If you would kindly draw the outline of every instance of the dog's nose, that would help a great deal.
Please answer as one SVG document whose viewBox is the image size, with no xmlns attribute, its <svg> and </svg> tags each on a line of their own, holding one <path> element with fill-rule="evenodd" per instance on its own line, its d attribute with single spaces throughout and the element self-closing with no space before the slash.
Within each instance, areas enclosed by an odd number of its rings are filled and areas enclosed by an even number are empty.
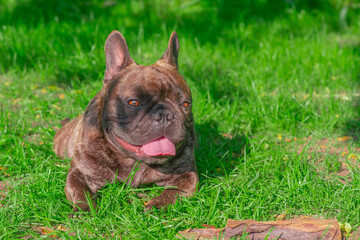
<svg viewBox="0 0 360 240">
<path fill-rule="evenodd" d="M 157 105 L 153 108 L 152 113 L 152 118 L 157 121 L 161 122 L 162 121 L 172 121 L 174 119 L 174 115 L 172 111 L 168 108 L 162 105 Z"/>
</svg>

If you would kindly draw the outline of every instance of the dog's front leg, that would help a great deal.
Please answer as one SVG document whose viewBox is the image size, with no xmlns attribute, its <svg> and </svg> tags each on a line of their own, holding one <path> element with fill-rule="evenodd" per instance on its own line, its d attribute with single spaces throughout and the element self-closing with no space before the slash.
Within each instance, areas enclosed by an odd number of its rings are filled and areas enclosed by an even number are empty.
<svg viewBox="0 0 360 240">
<path fill-rule="evenodd" d="M 198 176 L 196 172 L 187 172 L 180 175 L 170 180 L 166 181 L 162 181 L 156 184 L 163 186 L 173 186 L 177 188 L 169 188 L 164 190 L 159 196 L 152 199 L 145 205 L 148 210 L 153 207 L 160 208 L 164 207 L 169 204 L 173 204 L 179 196 L 186 196 L 184 197 L 190 196 L 196 191 L 196 187 L 198 180 Z"/>
<path fill-rule="evenodd" d="M 66 180 L 65 192 L 67 199 L 74 205 L 73 209 L 74 213 L 80 209 L 84 211 L 89 211 L 90 209 L 89 205 L 87 201 L 86 195 L 88 195 L 88 197 L 91 201 L 94 208 L 96 208 L 96 204 L 94 203 L 93 199 L 95 192 L 90 189 L 86 182 L 87 182 L 84 175 L 76 168 L 72 167 L 69 171 L 69 173 Z"/>
</svg>

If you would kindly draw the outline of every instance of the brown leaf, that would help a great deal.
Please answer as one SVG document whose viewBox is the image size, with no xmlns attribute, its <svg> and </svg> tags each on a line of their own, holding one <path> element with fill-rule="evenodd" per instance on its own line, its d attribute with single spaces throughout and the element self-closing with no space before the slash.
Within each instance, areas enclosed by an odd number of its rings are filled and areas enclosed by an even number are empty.
<svg viewBox="0 0 360 240">
<path fill-rule="evenodd" d="M 324 239 L 341 240 L 341 231 L 337 220 L 324 220 L 306 219 L 298 218 L 296 219 L 282 221 L 260 222 L 252 220 L 246 220 L 240 221 L 232 220 L 228 220 L 225 230 L 225 237 L 229 238 L 237 236 L 241 236 L 245 232 L 250 239 L 265 239 L 267 235 L 269 239 L 293 240 L 308 239 Z"/>
<path fill-rule="evenodd" d="M 219 238 L 227 240 L 236 237 L 240 237 L 244 234 L 246 234 L 248 239 L 264 239 L 266 238 L 270 240 L 274 239 L 285 240 L 320 239 L 324 239 L 341 240 L 341 232 L 338 221 L 334 219 L 326 220 L 318 220 L 305 217 L 291 219 L 293 220 L 261 222 L 250 220 L 246 220 L 238 221 L 229 219 L 225 228 L 213 228 L 213 226 L 208 226 L 211 228 L 199 229 L 189 229 L 178 233 L 178 238 L 195 239 L 210 239 Z"/>
<path fill-rule="evenodd" d="M 360 238 L 360 227 L 358 228 L 357 229 L 353 231 L 348 239 L 351 240 L 359 240 Z"/>
<path fill-rule="evenodd" d="M 345 136 L 341 137 L 338 137 L 337 140 L 341 142 L 343 142 L 351 139 L 351 137 L 349 136 Z"/>
<path fill-rule="evenodd" d="M 282 213 L 284 214 L 280 214 L 276 216 L 276 220 L 281 221 L 279 220 L 284 220 L 287 215 L 287 213 Z"/>
<path fill-rule="evenodd" d="M 203 224 L 200 226 L 207 228 L 217 228 L 215 226 L 207 224 Z"/>
<path fill-rule="evenodd" d="M 195 239 L 203 240 L 204 239 L 214 239 L 214 237 L 218 238 L 221 234 L 222 237 L 222 229 L 212 228 L 205 229 L 207 228 L 203 229 L 190 229 L 183 231 L 177 232 L 179 233 L 177 234 L 181 236 L 177 236 L 178 238 Z"/>
<path fill-rule="evenodd" d="M 227 139 L 232 139 L 235 137 L 231 134 L 224 133 L 223 135 L 222 133 L 222 137 L 226 138 Z"/>
</svg>

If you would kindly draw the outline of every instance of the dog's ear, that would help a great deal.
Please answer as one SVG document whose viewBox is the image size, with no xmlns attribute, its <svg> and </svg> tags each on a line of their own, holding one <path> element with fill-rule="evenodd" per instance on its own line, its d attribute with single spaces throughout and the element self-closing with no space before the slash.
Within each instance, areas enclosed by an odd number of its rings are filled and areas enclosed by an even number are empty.
<svg viewBox="0 0 360 240">
<path fill-rule="evenodd" d="M 176 31 L 172 32 L 168 45 L 168 46 L 165 52 L 161 58 L 162 61 L 163 59 L 166 63 L 171 65 L 177 68 L 178 70 L 178 58 L 179 50 L 180 46 L 178 37 Z"/>
<path fill-rule="evenodd" d="M 116 31 L 112 31 L 108 37 L 105 44 L 106 67 L 104 80 L 104 84 L 106 84 L 121 70 L 136 62 L 131 58 L 125 39 L 120 32 Z"/>
</svg>

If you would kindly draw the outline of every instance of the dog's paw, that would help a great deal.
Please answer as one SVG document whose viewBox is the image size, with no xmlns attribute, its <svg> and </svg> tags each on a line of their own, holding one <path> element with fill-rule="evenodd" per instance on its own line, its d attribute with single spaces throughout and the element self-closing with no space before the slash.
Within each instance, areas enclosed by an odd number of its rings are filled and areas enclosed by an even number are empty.
<svg viewBox="0 0 360 240">
<path fill-rule="evenodd" d="M 146 203 L 145 204 L 145 210 L 148 211 L 155 209 L 153 208 L 158 209 L 166 209 L 167 204 L 158 199 L 154 198 L 155 199 L 152 199 Z"/>
<path fill-rule="evenodd" d="M 168 205 L 172 204 L 176 201 L 176 197 L 172 194 L 168 194 L 164 192 L 164 193 L 159 196 L 152 199 L 145 204 L 146 205 L 145 207 L 147 211 L 154 209 L 152 208 L 159 209 L 166 209 Z"/>
</svg>

